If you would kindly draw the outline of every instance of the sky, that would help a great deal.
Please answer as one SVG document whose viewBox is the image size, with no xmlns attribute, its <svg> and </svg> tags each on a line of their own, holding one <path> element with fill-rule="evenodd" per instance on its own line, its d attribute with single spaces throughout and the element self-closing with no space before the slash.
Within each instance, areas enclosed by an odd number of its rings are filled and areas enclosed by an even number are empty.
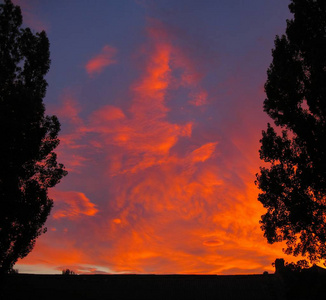
<svg viewBox="0 0 326 300">
<path fill-rule="evenodd" d="M 15 266 L 22 273 L 60 273 L 65 267 L 80 273 L 227 274 L 245 274 L 273 272 L 272 262 L 279 257 L 285 257 L 281 244 L 268 245 L 259 224 L 260 216 L 266 211 L 257 200 L 258 191 L 254 182 L 261 163 L 258 152 L 261 133 L 271 121 L 263 111 L 264 87 L 275 36 L 285 33 L 286 19 L 291 17 L 287 6 L 289 1 L 279 0 L 98 0 L 94 1 L 78 0 L 13 0 L 22 9 L 24 24 L 36 32 L 45 30 L 50 41 L 51 67 L 46 79 L 49 85 L 45 99 L 46 113 L 57 115 L 61 123 L 60 145 L 56 150 L 58 161 L 64 164 L 69 173 L 49 194 L 54 201 L 54 207 L 46 223 L 47 233 L 38 238 L 34 250 Z"/>
</svg>

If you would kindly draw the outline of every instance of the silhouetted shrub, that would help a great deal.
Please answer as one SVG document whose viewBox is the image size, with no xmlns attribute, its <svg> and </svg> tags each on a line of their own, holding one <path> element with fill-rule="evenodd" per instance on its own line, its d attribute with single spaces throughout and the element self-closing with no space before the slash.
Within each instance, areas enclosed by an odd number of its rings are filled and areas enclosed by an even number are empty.
<svg viewBox="0 0 326 300">
<path fill-rule="evenodd" d="M 77 274 L 73 271 L 69 269 L 65 269 L 63 270 L 62 271 L 62 275 L 75 275 Z"/>
</svg>

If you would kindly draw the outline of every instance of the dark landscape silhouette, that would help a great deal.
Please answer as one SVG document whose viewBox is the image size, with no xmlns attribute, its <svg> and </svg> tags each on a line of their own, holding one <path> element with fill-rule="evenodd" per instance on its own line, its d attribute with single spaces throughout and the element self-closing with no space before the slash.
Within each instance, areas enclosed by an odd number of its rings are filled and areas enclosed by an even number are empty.
<svg viewBox="0 0 326 300">
<path fill-rule="evenodd" d="M 136 275 L 132 274 L 116 275 L 46 275 L 12 274 L 2 280 L 2 299 L 23 299 L 27 300 L 38 299 L 125 299 L 140 299 L 144 300 L 155 299 L 207 299 L 230 300 L 234 299 L 253 300 L 311 300 L 324 298 L 326 289 L 326 269 L 316 266 L 300 271 L 285 267 L 283 259 L 277 259 L 275 263 L 276 269 L 275 274 L 237 275 Z"/>
<path fill-rule="evenodd" d="M 260 191 L 258 198 L 265 210 L 265 214 L 261 216 L 260 225 L 267 242 L 271 244 L 285 242 L 284 253 L 300 259 L 288 264 L 281 258 L 275 259 L 275 273 L 239 275 L 205 275 L 103 274 L 84 275 L 67 268 L 59 275 L 21 274 L 13 268 L 18 260 L 26 257 L 34 248 L 37 238 L 47 231 L 45 224 L 54 204 L 48 192 L 68 174 L 63 164 L 57 163 L 57 155 L 54 151 L 59 144 L 60 123 L 56 116 L 46 116 L 44 101 L 47 85 L 45 78 L 50 66 L 49 41 L 45 32 L 34 33 L 29 27 L 23 27 L 21 9 L 9 0 L 5 0 L 0 7 L 0 139 L 1 143 L 0 160 L 0 299 L 154 299 L 207 299 L 294 300 L 324 299 L 326 295 L 326 269 L 320 266 L 326 259 L 326 87 L 326 2 L 321 0 L 291 0 L 289 6 L 294 19 L 288 20 L 285 34 L 276 38 L 265 86 L 266 97 L 263 109 L 273 121 L 262 133 L 260 155 L 263 165 L 256 177 L 256 184 Z M 194 150 L 179 163 L 178 168 L 185 168 L 187 173 L 196 164 L 202 163 L 213 156 L 217 142 L 209 142 Z M 104 46 L 103 53 L 87 64 L 86 69 L 90 77 L 104 68 L 95 64 L 100 60 L 105 66 L 117 63 L 112 58 L 116 52 L 116 48 Z M 218 252 L 224 243 L 218 236 L 204 233 L 191 250 L 199 255 L 205 252 L 200 247 L 212 247 L 206 253 Z M 78 214 L 92 217 L 100 211 L 83 193 L 68 190 L 67 194 L 77 195 L 83 209 L 79 209 Z M 147 257 L 151 262 L 164 264 L 164 259 L 159 260 L 157 253 L 147 251 L 138 256 L 140 261 Z M 107 110 L 112 114 L 105 119 L 116 120 L 126 118 L 121 110 L 110 106 Z M 181 126 L 172 125 L 181 137 L 190 135 L 190 124 Z M 171 144 L 159 144 L 161 153 L 168 153 L 175 144 L 176 136 L 168 140 Z M 124 226 L 122 218 L 111 218 L 112 222 L 104 225 L 116 229 Z M 160 89 L 166 82 L 160 80 L 155 88 L 159 93 L 153 93 L 151 84 L 149 90 L 153 98 L 163 97 Z M 135 224 L 146 215 L 145 206 L 133 205 L 140 217 L 133 220 Z M 169 108 L 161 106 L 159 111 L 160 133 L 165 130 L 165 123 L 160 119 Z M 54 217 L 75 219 L 77 213 L 68 214 L 62 211 Z M 200 106 L 207 100 L 203 92 L 193 105 Z M 138 243 L 146 248 L 153 238 L 145 229 L 146 243 Z M 227 234 L 242 229 L 220 225 Z M 155 133 L 144 137 L 152 152 L 151 142 L 155 137 Z M 122 135 L 115 139 L 124 145 L 129 137 Z M 130 173 L 143 166 L 130 164 Z M 140 147 L 138 155 L 146 157 L 144 148 Z M 187 190 L 195 190 L 198 186 L 192 183 Z M 189 197 L 198 207 L 204 204 Z M 140 94 L 148 83 L 144 79 Z M 154 157 L 145 162 L 150 166 Z M 156 164 L 160 165 L 164 159 L 159 158 Z M 212 185 L 218 186 L 215 176 Z M 136 249 L 133 254 L 132 259 L 138 254 Z M 161 214 L 165 207 L 157 209 Z M 68 228 L 62 228 L 62 232 L 67 232 Z M 167 62 L 164 69 L 170 69 Z M 159 73 L 154 67 L 154 75 Z M 116 210 L 122 209 L 123 203 Z"/>
</svg>

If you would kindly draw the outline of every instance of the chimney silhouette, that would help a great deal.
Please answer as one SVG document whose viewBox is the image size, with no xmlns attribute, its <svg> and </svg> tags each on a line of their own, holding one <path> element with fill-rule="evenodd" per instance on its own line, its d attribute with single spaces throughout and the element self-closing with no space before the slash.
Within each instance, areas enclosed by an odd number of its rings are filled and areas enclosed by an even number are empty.
<svg viewBox="0 0 326 300">
<path fill-rule="evenodd" d="M 279 258 L 275 260 L 275 274 L 280 274 L 284 271 L 285 263 L 284 259 L 283 258 Z"/>
</svg>

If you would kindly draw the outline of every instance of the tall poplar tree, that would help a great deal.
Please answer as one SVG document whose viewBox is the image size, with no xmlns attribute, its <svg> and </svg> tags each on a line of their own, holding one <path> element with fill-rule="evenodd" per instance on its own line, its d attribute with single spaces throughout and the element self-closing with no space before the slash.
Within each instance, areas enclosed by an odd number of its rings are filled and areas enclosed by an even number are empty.
<svg viewBox="0 0 326 300">
<path fill-rule="evenodd" d="M 6 0 L 0 6 L 0 272 L 4 273 L 9 271 L 19 258 L 25 257 L 32 249 L 38 236 L 46 230 L 43 226 L 52 208 L 53 202 L 48 196 L 48 188 L 55 186 L 66 173 L 62 164 L 58 164 L 56 155 L 53 151 L 59 143 L 58 135 L 60 124 L 56 116 L 46 116 L 43 101 L 46 91 L 47 83 L 44 78 L 49 69 L 50 64 L 49 53 L 49 42 L 45 32 L 33 34 L 29 28 L 22 28 L 22 17 L 20 8 L 12 4 L 11 0 Z"/>
<path fill-rule="evenodd" d="M 261 191 L 258 199 L 268 211 L 262 216 L 261 227 L 269 243 L 286 241 L 286 254 L 307 256 L 311 263 L 326 259 L 326 0 L 292 0 L 288 8 L 295 17 L 287 22 L 286 35 L 276 36 L 275 47 L 272 51 L 273 60 L 267 72 L 268 78 L 265 85 L 266 99 L 264 103 L 264 111 L 274 120 L 275 126 L 268 124 L 267 129 L 263 134 L 261 141 L 260 157 L 266 164 L 260 168 L 256 183 Z"/>
</svg>

